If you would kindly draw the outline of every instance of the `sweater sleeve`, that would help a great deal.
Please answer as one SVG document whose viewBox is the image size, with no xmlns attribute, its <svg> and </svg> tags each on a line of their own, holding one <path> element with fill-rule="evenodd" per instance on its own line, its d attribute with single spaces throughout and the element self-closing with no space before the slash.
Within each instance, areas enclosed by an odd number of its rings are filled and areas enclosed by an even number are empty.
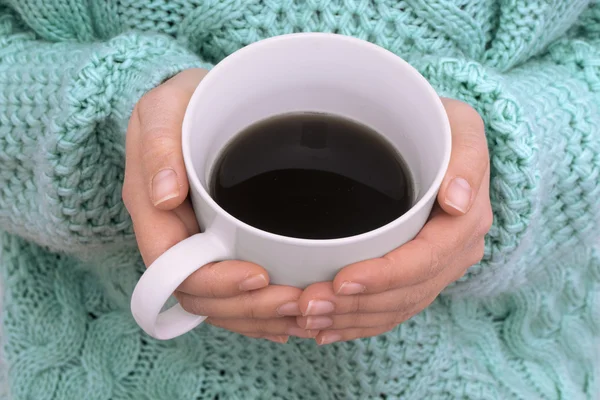
<svg viewBox="0 0 600 400">
<path fill-rule="evenodd" d="M 491 164 L 491 183 L 490 192 L 494 218 L 493 226 L 486 239 L 485 254 L 482 262 L 472 267 L 461 280 L 447 289 L 447 293 L 488 296 L 517 289 L 525 284 L 535 284 L 549 262 L 564 265 L 565 271 L 571 268 L 587 268 L 584 262 L 572 264 L 580 256 L 583 261 L 600 243 L 600 119 L 600 8 L 596 3 L 580 17 L 582 22 L 561 39 L 552 43 L 543 54 L 504 72 L 477 62 L 456 58 L 428 56 L 415 57 L 413 63 L 443 96 L 458 98 L 470 104 L 479 111 L 485 121 Z"/>
<path fill-rule="evenodd" d="M 85 42 L 70 41 L 54 42 L 42 39 L 7 9 L 0 7 L 0 230 L 21 236 L 56 251 L 84 255 L 106 246 L 134 243 L 132 225 L 121 200 L 121 187 L 123 176 L 125 134 L 129 116 L 136 102 L 144 93 L 180 71 L 190 67 L 210 67 L 170 37 L 149 33 L 126 32 L 105 41 Z"/>
</svg>

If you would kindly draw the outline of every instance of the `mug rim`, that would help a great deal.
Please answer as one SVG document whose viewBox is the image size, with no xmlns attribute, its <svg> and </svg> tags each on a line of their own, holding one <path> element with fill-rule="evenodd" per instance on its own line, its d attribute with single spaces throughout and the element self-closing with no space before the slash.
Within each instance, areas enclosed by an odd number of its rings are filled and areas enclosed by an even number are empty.
<svg viewBox="0 0 600 400">
<path fill-rule="evenodd" d="M 295 33 L 276 36 L 255 42 L 240 49 L 231 54 L 215 65 L 193 92 L 185 112 L 182 127 L 182 146 L 184 161 L 191 191 L 193 187 L 212 210 L 234 225 L 260 237 L 282 243 L 314 247 L 350 244 L 373 238 L 395 228 L 419 213 L 438 192 L 448 167 L 451 154 L 451 131 L 448 118 L 440 98 L 428 81 L 413 67 L 400 57 L 393 53 L 379 46 L 367 41 L 348 36 L 330 33 L 314 33 Z M 390 61 L 397 64 L 414 75 L 414 79 L 418 80 L 426 93 L 430 97 L 433 108 L 430 112 L 440 114 L 443 122 L 442 132 L 443 144 L 445 149 L 442 162 L 438 168 L 433 181 L 429 186 L 423 196 L 406 212 L 392 221 L 373 230 L 356 235 L 341 238 L 329 239 L 312 239 L 296 238 L 277 234 L 262 230 L 246 223 L 236 218 L 225 210 L 215 201 L 201 182 L 196 172 L 191 154 L 191 116 L 195 109 L 195 105 L 204 94 L 206 83 L 218 78 L 219 71 L 249 53 L 279 41 L 306 39 L 332 40 L 352 42 L 353 45 L 367 48 L 371 51 L 378 52 Z"/>
</svg>

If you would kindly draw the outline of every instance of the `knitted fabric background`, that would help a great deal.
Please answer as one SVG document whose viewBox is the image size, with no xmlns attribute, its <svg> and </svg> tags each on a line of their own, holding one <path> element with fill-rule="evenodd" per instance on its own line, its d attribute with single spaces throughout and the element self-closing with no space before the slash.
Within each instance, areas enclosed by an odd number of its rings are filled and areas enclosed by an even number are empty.
<svg viewBox="0 0 600 400">
<path fill-rule="evenodd" d="M 5 360 L 3 348 L 0 348 L 0 400 L 9 400 L 9 394 L 8 371 L 8 367 Z M 1 322 L 2 312 L 1 313 L 2 306 L 2 300 L 4 292 L 1 278 L 0 281 L 0 320 Z M 2 332 L 2 328 L 0 326 L 0 339 L 1 341 L 3 336 Z"/>
<path fill-rule="evenodd" d="M 87 0 L 0 0 L 0 267 L 4 282 L 3 338 L 11 395 L 16 399 L 365 399 L 596 399 L 600 391 L 600 111 L 600 5 L 590 0 L 119 0 L 91 2 Z M 495 222 L 486 240 L 485 258 L 423 312 L 386 335 L 318 348 L 313 342 L 298 339 L 285 346 L 251 339 L 205 325 L 171 342 L 150 340 L 136 325 L 129 311 L 129 296 L 144 267 L 136 248 L 131 222 L 121 200 L 124 160 L 124 136 L 130 111 L 143 93 L 180 71 L 194 66 L 209 67 L 239 48 L 262 38 L 299 31 L 327 31 L 367 39 L 405 58 L 431 82 L 440 95 L 458 98 L 476 107 L 485 121 L 491 159 L 491 197 Z"/>
</svg>

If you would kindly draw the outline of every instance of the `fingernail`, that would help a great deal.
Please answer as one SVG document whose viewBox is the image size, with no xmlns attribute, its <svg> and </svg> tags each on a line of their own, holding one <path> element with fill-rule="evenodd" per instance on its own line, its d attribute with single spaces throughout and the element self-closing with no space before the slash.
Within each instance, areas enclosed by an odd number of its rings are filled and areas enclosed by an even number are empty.
<svg viewBox="0 0 600 400">
<path fill-rule="evenodd" d="M 173 169 L 165 169 L 158 172 L 154 177 L 152 181 L 152 188 L 153 204 L 156 206 L 179 195 L 179 184 L 177 179 L 177 175 Z"/>
<path fill-rule="evenodd" d="M 264 336 L 264 340 L 265 339 L 278 343 L 284 344 L 288 342 L 290 336 L 267 335 L 269 336 Z"/>
<path fill-rule="evenodd" d="M 331 332 L 333 333 L 326 333 L 322 335 L 318 342 L 318 346 L 319 344 L 320 346 L 330 344 L 338 341 L 342 339 L 341 335 Z"/>
<path fill-rule="evenodd" d="M 310 330 L 306 330 L 298 327 L 291 327 L 287 329 L 287 333 L 290 335 L 302 338 L 311 338 L 315 337 L 317 332 L 314 332 Z"/>
<path fill-rule="evenodd" d="M 333 320 L 331 318 L 322 316 L 313 316 L 307 318 L 306 327 L 306 329 L 317 330 L 319 330 L 327 328 L 333 325 Z"/>
<path fill-rule="evenodd" d="M 264 275 L 260 274 L 259 275 L 255 275 L 247 278 L 239 284 L 239 290 L 244 291 L 249 291 L 259 289 L 265 287 L 268 283 Z"/>
<path fill-rule="evenodd" d="M 365 291 L 366 291 L 366 287 L 363 285 L 358 283 L 350 282 L 343 282 L 338 291 L 337 294 L 344 295 L 353 295 L 361 293 Z"/>
<path fill-rule="evenodd" d="M 283 316 L 297 316 L 301 315 L 301 312 L 297 303 L 298 302 L 289 302 L 284 304 L 277 308 L 276 312 L 280 315 Z"/>
<path fill-rule="evenodd" d="M 470 186 L 468 182 L 462 178 L 458 177 L 453 179 L 449 186 L 447 190 L 445 202 L 447 205 L 454 208 L 462 213 L 466 213 L 468 210 L 471 198 L 472 191 Z"/>
<path fill-rule="evenodd" d="M 310 315 L 321 315 L 330 313 L 334 311 L 335 306 L 332 302 L 321 300 L 311 300 L 308 304 L 307 310 L 304 314 L 305 316 Z"/>
</svg>

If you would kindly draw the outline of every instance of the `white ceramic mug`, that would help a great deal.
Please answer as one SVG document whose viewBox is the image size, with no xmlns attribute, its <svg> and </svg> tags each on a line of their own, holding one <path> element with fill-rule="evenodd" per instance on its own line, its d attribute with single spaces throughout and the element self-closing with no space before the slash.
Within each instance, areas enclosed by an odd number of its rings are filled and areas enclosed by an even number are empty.
<svg viewBox="0 0 600 400">
<path fill-rule="evenodd" d="M 206 317 L 189 314 L 178 304 L 166 311 L 161 311 L 169 297 L 188 276 L 209 262 L 230 259 L 246 260 L 261 265 L 268 271 L 271 283 L 303 287 L 315 282 L 331 280 L 342 267 L 355 262 L 381 256 L 415 237 L 427 220 L 449 162 L 451 147 L 450 127 L 442 103 L 429 83 L 412 67 L 396 55 L 368 42 L 334 34 L 305 33 L 279 36 L 252 44 L 227 57 L 208 74 L 193 94 L 184 118 L 182 137 L 183 154 L 190 184 L 190 193 L 196 215 L 203 232 L 180 242 L 162 255 L 147 269 L 134 290 L 131 307 L 135 320 L 150 335 L 159 339 L 169 339 L 185 333 L 200 324 Z M 230 216 L 211 197 L 208 190 L 211 170 L 225 145 L 243 129 L 258 121 L 278 114 L 307 111 L 333 113 L 366 124 L 387 138 L 402 155 L 412 174 L 415 185 L 415 204 L 408 212 L 390 223 L 367 233 L 341 239 L 313 240 L 285 237 L 260 230 Z"/>
</svg>

